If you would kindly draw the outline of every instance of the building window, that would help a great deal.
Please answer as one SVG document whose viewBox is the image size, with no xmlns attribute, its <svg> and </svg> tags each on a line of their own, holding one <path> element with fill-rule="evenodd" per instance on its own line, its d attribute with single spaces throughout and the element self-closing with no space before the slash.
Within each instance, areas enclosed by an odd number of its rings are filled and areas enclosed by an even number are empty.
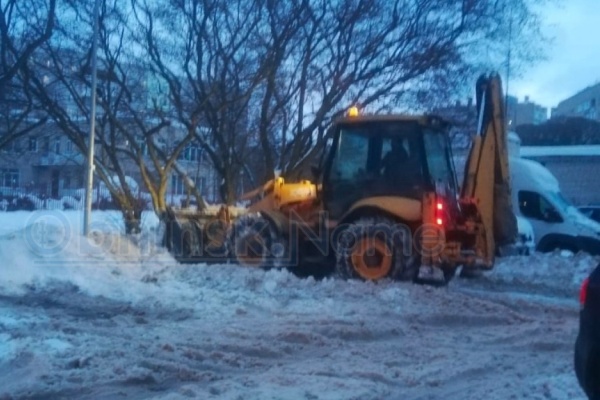
<svg viewBox="0 0 600 400">
<path fill-rule="evenodd" d="M 187 188 L 184 180 L 178 174 L 173 174 L 171 177 L 171 193 L 181 195 L 188 194 Z M 206 177 L 193 177 L 195 178 L 190 177 L 199 193 L 201 193 L 205 187 L 206 183 Z M 194 193 L 191 190 L 190 193 Z"/>
<path fill-rule="evenodd" d="M 60 154 L 61 137 L 56 137 L 54 141 L 54 151 L 56 154 Z"/>
<path fill-rule="evenodd" d="M 0 169 L 0 177 L 2 186 L 15 188 L 19 186 L 19 173 L 18 169 Z"/>
<path fill-rule="evenodd" d="M 16 151 L 17 146 L 16 145 L 16 140 L 10 140 L 10 141 L 6 143 L 6 145 L 1 149 L 5 152 L 12 152 Z"/>
<path fill-rule="evenodd" d="M 38 147 L 37 138 L 31 137 L 33 138 L 29 138 L 29 143 L 28 150 L 31 152 L 36 152 L 38 151 Z"/>
<path fill-rule="evenodd" d="M 146 141 L 143 139 L 136 139 L 137 146 L 138 146 L 140 151 L 143 156 L 147 156 L 148 155 L 148 151 Z"/>
<path fill-rule="evenodd" d="M 68 154 L 72 154 L 73 152 L 73 142 L 71 140 L 67 140 L 66 145 L 66 151 Z"/>
<path fill-rule="evenodd" d="M 204 177 L 195 177 L 195 184 L 197 189 L 199 193 L 202 193 L 206 186 L 206 178 Z"/>
<path fill-rule="evenodd" d="M 172 175 L 171 178 L 171 193 L 173 194 L 177 194 L 182 195 L 180 194 L 185 194 L 185 186 L 182 178 L 178 175 Z"/>
<path fill-rule="evenodd" d="M 181 160 L 192 161 L 199 161 L 200 159 L 201 153 L 201 149 L 197 146 L 193 145 L 189 145 L 180 153 L 179 157 Z"/>
<path fill-rule="evenodd" d="M 50 149 L 50 139 L 48 136 L 44 136 L 43 138 L 42 136 L 42 152 L 46 154 L 49 153 Z"/>
</svg>

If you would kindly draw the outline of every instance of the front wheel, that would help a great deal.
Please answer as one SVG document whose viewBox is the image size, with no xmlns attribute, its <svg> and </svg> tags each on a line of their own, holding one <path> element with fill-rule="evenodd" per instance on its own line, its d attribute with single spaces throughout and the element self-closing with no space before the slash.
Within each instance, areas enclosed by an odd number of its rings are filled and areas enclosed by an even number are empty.
<svg viewBox="0 0 600 400">
<path fill-rule="evenodd" d="M 236 220 L 232 228 L 228 242 L 229 244 L 229 253 L 235 262 L 243 266 L 265 269 L 276 268 L 281 268 L 287 266 L 285 261 L 289 256 L 289 247 L 287 242 L 283 238 L 281 234 L 270 220 L 259 214 L 255 214 L 242 217 Z"/>
<path fill-rule="evenodd" d="M 412 237 L 410 229 L 404 225 L 396 223 L 391 219 L 382 217 L 362 218 L 349 225 L 346 229 L 341 232 L 336 243 L 336 270 L 338 275 L 346 279 L 351 278 L 372 281 L 386 279 L 411 280 L 415 279 L 418 269 L 418 262 L 419 258 L 412 247 Z"/>
</svg>

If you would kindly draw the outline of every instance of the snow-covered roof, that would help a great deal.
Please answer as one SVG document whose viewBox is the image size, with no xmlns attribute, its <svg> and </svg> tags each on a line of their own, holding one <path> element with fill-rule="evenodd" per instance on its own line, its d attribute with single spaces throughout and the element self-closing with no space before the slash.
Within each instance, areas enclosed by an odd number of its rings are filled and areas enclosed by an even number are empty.
<svg viewBox="0 0 600 400">
<path fill-rule="evenodd" d="M 560 190 L 558 181 L 552 173 L 542 165 L 536 161 L 515 157 L 510 157 L 510 167 L 513 190 L 538 190 L 544 192 L 559 192 Z"/>
<path fill-rule="evenodd" d="M 600 156 L 600 145 L 569 145 L 565 146 L 521 146 L 520 153 L 522 157 L 531 157 L 554 156 Z"/>
</svg>

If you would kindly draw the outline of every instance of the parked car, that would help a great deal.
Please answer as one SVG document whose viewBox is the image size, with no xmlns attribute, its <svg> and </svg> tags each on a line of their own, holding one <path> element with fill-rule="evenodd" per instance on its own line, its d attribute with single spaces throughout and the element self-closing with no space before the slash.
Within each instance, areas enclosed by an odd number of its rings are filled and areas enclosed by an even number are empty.
<svg viewBox="0 0 600 400">
<path fill-rule="evenodd" d="M 590 400 L 600 399 L 600 264 L 584 282 L 581 289 L 580 296 L 581 309 L 580 316 L 580 325 L 575 347 L 574 366 L 579 383 Z"/>
<path fill-rule="evenodd" d="M 600 206 L 596 205 L 594 206 L 585 206 L 579 207 L 579 211 L 585 215 L 589 218 L 595 221 L 600 223 Z"/>
</svg>

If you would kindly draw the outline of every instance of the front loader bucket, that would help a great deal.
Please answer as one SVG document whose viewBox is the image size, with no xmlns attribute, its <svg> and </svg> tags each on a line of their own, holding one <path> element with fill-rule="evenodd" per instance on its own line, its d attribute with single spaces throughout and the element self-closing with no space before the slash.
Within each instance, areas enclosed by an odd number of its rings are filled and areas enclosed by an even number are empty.
<svg viewBox="0 0 600 400">
<path fill-rule="evenodd" d="M 165 228 L 164 244 L 171 254 L 181 263 L 196 263 L 207 262 L 211 263 L 226 262 L 228 257 L 226 238 L 230 223 L 229 218 L 220 211 L 216 216 L 200 212 L 168 209 L 164 218 Z"/>
</svg>

